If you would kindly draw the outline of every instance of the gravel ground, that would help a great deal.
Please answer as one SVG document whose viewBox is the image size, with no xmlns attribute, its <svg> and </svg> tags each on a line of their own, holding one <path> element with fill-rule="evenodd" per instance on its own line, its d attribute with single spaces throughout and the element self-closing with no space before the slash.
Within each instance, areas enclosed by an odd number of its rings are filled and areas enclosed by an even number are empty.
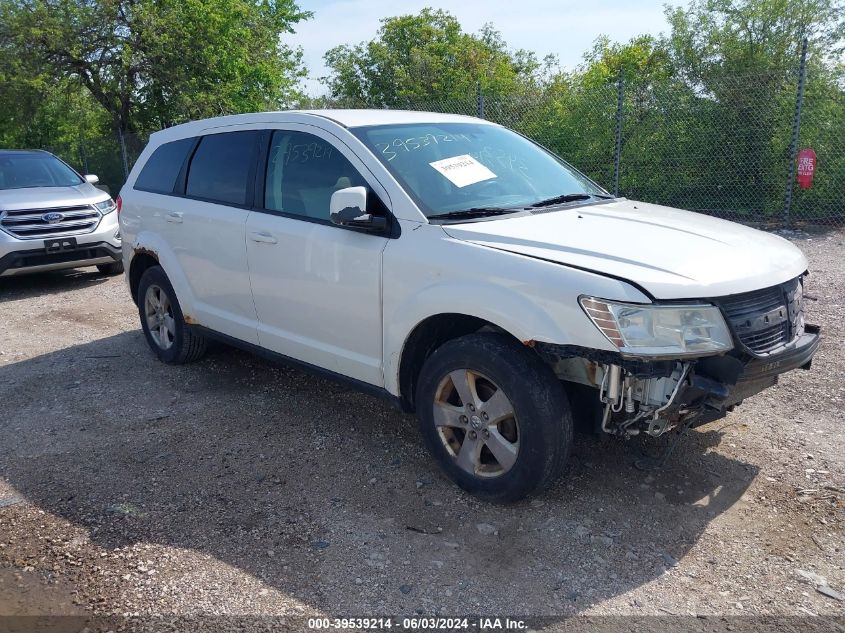
<svg viewBox="0 0 845 633">
<path fill-rule="evenodd" d="M 544 495 L 510 506 L 482 504 L 448 483 L 423 450 L 413 419 L 376 400 L 314 376 L 220 346 L 197 364 L 175 368 L 158 363 L 148 350 L 122 278 L 109 278 L 84 270 L 0 281 L 0 614 L 199 614 L 364 616 L 376 614 L 627 615 L 845 615 L 845 530 L 845 386 L 845 329 L 841 321 L 845 299 L 845 232 L 791 236 L 810 258 L 808 321 L 823 325 L 825 340 L 811 371 L 796 371 L 722 420 L 690 432 L 664 469 L 646 474 L 633 467 L 640 444 L 604 438 L 578 437 L 566 479 Z"/>
</svg>

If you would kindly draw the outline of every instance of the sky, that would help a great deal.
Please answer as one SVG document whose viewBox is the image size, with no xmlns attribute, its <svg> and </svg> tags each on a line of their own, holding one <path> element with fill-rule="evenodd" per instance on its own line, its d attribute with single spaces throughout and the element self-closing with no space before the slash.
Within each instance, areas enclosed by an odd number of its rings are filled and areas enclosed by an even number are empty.
<svg viewBox="0 0 845 633">
<path fill-rule="evenodd" d="M 440 2 L 433 0 L 299 0 L 300 8 L 314 12 L 313 18 L 296 26 L 297 33 L 284 39 L 286 43 L 302 47 L 310 76 L 305 85 L 306 91 L 313 95 L 322 94 L 326 91 L 316 79 L 329 73 L 323 61 L 323 53 L 338 44 L 353 44 L 372 39 L 376 34 L 381 18 L 418 12 L 426 6 L 447 10 L 457 17 L 465 31 L 476 32 L 487 22 L 491 22 L 511 48 L 523 48 L 535 51 L 541 60 L 548 53 L 557 54 L 564 69 L 572 69 L 580 63 L 583 55 L 599 35 L 606 35 L 615 41 L 626 41 L 639 34 L 658 34 L 667 30 L 662 0 L 465 0 L 461 2 Z M 681 0 L 673 0 L 670 5 L 686 4 Z"/>
</svg>

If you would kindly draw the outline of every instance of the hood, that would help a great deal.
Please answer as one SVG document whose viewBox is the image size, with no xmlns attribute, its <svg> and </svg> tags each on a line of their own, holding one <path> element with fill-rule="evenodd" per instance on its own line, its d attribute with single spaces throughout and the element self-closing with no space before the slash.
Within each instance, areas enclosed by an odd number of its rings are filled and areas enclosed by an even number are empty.
<svg viewBox="0 0 845 633">
<path fill-rule="evenodd" d="M 807 269 L 807 260 L 798 248 L 779 236 L 701 214 L 656 205 L 620 199 L 607 203 L 480 222 L 442 225 L 443 230 L 453 238 L 518 254 L 549 260 L 635 282 L 657 299 L 691 299 L 724 296 L 769 287 L 796 277 Z"/>
<path fill-rule="evenodd" d="M 93 203 L 102 201 L 108 198 L 107 193 L 86 182 L 77 186 L 59 187 L 39 187 L 16 189 L 6 189 L 0 190 L 0 212 L 25 209 L 42 209 Z"/>
</svg>

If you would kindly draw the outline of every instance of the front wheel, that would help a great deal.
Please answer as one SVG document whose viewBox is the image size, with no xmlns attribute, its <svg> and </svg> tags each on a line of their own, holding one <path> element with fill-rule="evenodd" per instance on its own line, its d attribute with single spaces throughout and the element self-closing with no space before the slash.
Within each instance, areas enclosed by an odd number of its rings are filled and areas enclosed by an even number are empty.
<svg viewBox="0 0 845 633">
<path fill-rule="evenodd" d="M 446 474 L 463 489 L 484 499 L 496 501 L 514 501 L 551 484 L 559 475 L 568 456 L 572 441 L 572 418 L 565 392 L 551 370 L 531 351 L 504 334 L 476 333 L 449 341 L 435 351 L 424 364 L 419 378 L 415 401 L 422 435 L 430 451 Z"/>
</svg>

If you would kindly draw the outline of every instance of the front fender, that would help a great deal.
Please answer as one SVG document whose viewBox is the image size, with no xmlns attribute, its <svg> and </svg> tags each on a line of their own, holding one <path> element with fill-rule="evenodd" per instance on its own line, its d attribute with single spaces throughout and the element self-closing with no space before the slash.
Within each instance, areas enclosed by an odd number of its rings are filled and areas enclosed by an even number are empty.
<svg viewBox="0 0 845 633">
<path fill-rule="evenodd" d="M 553 340 L 567 337 L 547 314 L 521 299 L 519 294 L 500 287 L 459 282 L 445 282 L 425 289 L 414 295 L 412 300 L 400 306 L 385 323 L 385 349 L 392 351 L 385 359 L 385 389 L 395 395 L 400 395 L 399 374 L 402 354 L 408 338 L 417 326 L 430 317 L 445 313 L 459 314 L 478 318 L 488 322 L 505 331 L 522 341 L 536 340 L 535 334 L 542 332 Z M 437 306 L 443 308 L 439 311 L 432 311 Z"/>
<path fill-rule="evenodd" d="M 648 303 L 649 299 L 633 286 L 621 280 L 547 261 L 448 238 L 439 226 L 425 225 L 403 233 L 401 249 L 390 243 L 384 252 L 384 373 L 386 390 L 400 396 L 399 368 L 406 341 L 417 326 L 429 317 L 445 314 L 462 314 L 487 321 L 523 342 L 543 342 L 574 345 L 610 351 L 616 350 L 587 317 L 578 303 L 578 296 L 588 294 L 609 299 Z"/>
</svg>

